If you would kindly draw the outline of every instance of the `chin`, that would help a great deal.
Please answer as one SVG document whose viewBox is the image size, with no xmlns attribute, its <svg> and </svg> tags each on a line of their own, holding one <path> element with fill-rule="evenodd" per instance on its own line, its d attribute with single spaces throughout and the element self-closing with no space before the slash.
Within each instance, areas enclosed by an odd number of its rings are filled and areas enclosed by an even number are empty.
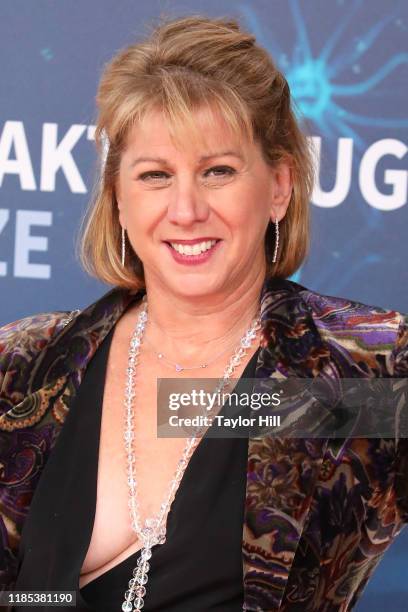
<svg viewBox="0 0 408 612">
<path fill-rule="evenodd" d="M 186 277 L 170 284 L 178 295 L 190 298 L 206 296 L 219 290 L 219 283 L 201 278 L 190 278 Z"/>
</svg>

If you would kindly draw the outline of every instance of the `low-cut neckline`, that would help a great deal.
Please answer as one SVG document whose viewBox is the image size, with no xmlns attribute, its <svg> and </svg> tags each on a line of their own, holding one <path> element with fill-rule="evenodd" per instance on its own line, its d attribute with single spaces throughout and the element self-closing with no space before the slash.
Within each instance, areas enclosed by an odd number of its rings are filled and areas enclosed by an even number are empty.
<svg viewBox="0 0 408 612">
<path fill-rule="evenodd" d="M 143 546 L 126 557 L 81 587 L 79 586 L 80 572 L 90 545 L 92 536 L 96 513 L 97 493 L 97 484 L 95 490 L 95 495 L 93 496 L 91 518 L 88 522 L 88 527 L 90 524 L 90 531 L 88 528 L 87 546 L 76 569 L 75 576 L 75 581 L 76 589 L 85 605 L 87 602 L 81 597 L 81 593 L 86 594 L 87 587 L 92 588 L 109 573 L 117 572 L 122 566 L 126 566 L 130 563 L 130 559 L 134 559 L 134 566 L 136 566 L 137 560 L 140 556 Z M 169 533 L 174 512 L 174 507 L 178 505 L 179 498 L 182 498 L 186 480 L 189 480 L 190 473 L 198 459 L 197 456 L 198 451 L 203 452 L 202 448 L 204 443 L 204 449 L 210 438 L 207 430 L 202 439 L 194 451 L 184 472 L 166 519 L 166 533 Z M 94 357 L 101 360 L 103 364 L 104 380 L 106 375 L 106 366 L 108 361 L 110 348 L 113 337 L 114 327 L 113 327 L 103 341 Z M 101 435 L 103 393 L 101 400 L 96 408 L 97 412 L 98 428 L 99 433 L 93 463 L 96 467 L 96 479 L 99 466 L 99 451 Z M 252 367 L 258 358 L 260 347 L 258 346 L 245 367 L 235 386 L 234 391 L 239 391 L 242 386 L 242 379 L 246 371 Z M 152 554 L 158 546 L 163 546 L 158 544 L 152 547 Z M 220 410 L 219 414 L 223 413 L 225 409 L 225 403 Z"/>
</svg>

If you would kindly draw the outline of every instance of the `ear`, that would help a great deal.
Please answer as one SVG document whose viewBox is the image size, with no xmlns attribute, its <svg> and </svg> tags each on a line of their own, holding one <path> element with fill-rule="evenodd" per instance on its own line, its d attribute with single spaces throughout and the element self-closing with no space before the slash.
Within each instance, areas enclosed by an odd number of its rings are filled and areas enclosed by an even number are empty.
<svg viewBox="0 0 408 612">
<path fill-rule="evenodd" d="M 293 179 L 291 166 L 288 161 L 282 161 L 274 166 L 272 169 L 272 192 L 270 212 L 272 222 L 274 222 L 277 217 L 279 222 L 285 216 L 293 191 Z"/>
</svg>

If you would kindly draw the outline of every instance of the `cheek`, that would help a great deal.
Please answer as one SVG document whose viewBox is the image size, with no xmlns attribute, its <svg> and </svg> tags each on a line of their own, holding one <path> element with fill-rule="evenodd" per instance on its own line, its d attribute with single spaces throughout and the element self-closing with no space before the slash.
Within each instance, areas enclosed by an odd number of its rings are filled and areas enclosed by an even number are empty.
<svg viewBox="0 0 408 612">
<path fill-rule="evenodd" d="M 267 199 L 264 192 L 256 191 L 251 191 L 245 200 L 242 196 L 231 215 L 229 215 L 229 224 L 233 239 L 237 247 L 240 252 L 249 252 L 253 253 L 264 240 L 265 233 L 270 219 L 269 210 L 266 204 Z"/>
<path fill-rule="evenodd" d="M 137 244 L 141 245 L 148 242 L 155 237 L 156 230 L 160 227 L 160 223 L 162 216 L 158 208 L 153 206 L 149 207 L 134 203 L 131 207 L 129 207 L 127 216 L 128 222 L 128 230 L 129 234 Z"/>
<path fill-rule="evenodd" d="M 232 227 L 248 232 L 256 234 L 264 228 L 269 218 L 269 211 L 266 202 L 265 194 L 251 191 L 246 198 L 244 193 L 237 197 L 234 207 L 231 207 L 231 213 L 229 217 Z"/>
<path fill-rule="evenodd" d="M 148 192 L 138 189 L 137 183 L 133 182 L 126 186 L 124 193 L 124 206 L 129 222 L 140 228 L 144 228 L 152 225 L 165 214 L 167 200 L 163 195 L 156 191 Z"/>
<path fill-rule="evenodd" d="M 244 220 L 250 218 L 255 219 L 256 217 L 261 218 L 268 214 L 269 205 L 268 204 L 269 196 L 266 184 L 261 176 L 249 176 L 245 185 L 241 185 L 241 188 L 237 190 L 233 196 L 234 200 L 237 217 Z"/>
</svg>

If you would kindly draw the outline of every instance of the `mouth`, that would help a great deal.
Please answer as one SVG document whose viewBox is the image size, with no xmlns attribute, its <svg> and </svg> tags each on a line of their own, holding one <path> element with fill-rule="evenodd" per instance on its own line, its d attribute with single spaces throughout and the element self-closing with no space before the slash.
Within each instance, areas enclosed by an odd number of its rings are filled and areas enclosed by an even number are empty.
<svg viewBox="0 0 408 612">
<path fill-rule="evenodd" d="M 187 240 L 163 241 L 181 255 L 190 256 L 196 256 L 206 252 L 212 249 L 220 240 L 216 238 L 205 238 L 197 240 Z"/>
<path fill-rule="evenodd" d="M 219 247 L 223 240 L 216 238 L 206 238 L 202 240 L 164 241 L 173 258 L 179 263 L 188 264 L 193 264 L 202 263 L 209 260 L 212 255 Z"/>
</svg>

